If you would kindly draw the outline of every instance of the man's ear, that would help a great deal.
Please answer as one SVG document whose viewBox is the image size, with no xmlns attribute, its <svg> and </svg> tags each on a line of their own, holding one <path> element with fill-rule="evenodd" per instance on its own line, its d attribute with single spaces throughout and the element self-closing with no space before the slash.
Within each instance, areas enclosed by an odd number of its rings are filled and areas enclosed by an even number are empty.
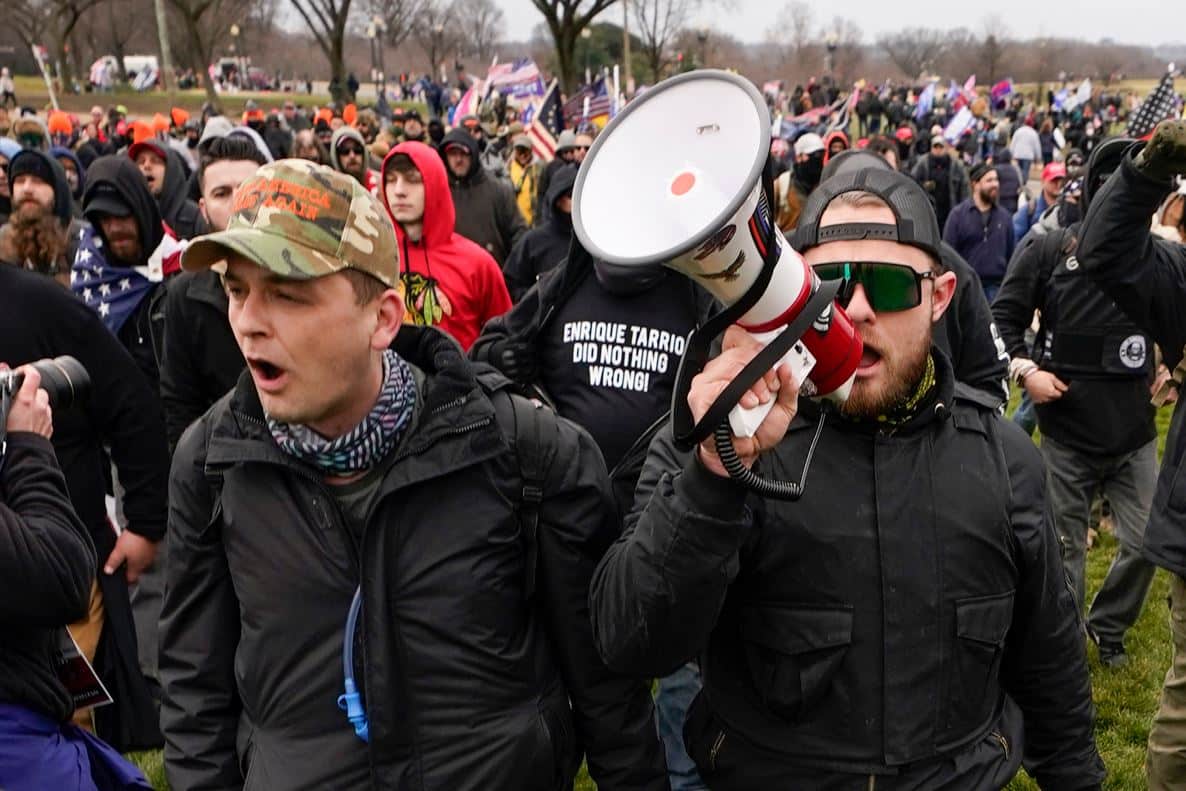
<svg viewBox="0 0 1186 791">
<path fill-rule="evenodd" d="M 375 350 L 380 351 L 389 348 L 397 334 L 402 324 L 406 309 L 401 290 L 389 288 L 378 298 L 376 308 L 376 323 L 372 336 L 371 347 Z"/>
<path fill-rule="evenodd" d="M 957 278 L 954 272 L 949 271 L 936 276 L 934 280 L 932 307 L 932 322 L 937 323 L 942 317 L 952 302 L 957 284 Z"/>
</svg>

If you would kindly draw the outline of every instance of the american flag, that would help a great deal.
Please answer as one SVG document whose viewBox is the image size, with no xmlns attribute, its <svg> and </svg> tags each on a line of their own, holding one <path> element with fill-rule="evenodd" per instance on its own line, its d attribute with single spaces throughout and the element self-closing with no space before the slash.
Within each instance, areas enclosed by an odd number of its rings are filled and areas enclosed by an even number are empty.
<svg viewBox="0 0 1186 791">
<path fill-rule="evenodd" d="M 524 122 L 528 124 L 527 134 L 531 138 L 535 155 L 543 161 L 550 161 L 555 158 L 557 139 L 564 127 L 561 111 L 560 95 L 557 81 L 553 80 L 540 104 L 524 114 Z"/>
<path fill-rule="evenodd" d="M 1175 105 L 1173 72 L 1169 71 L 1163 77 L 1160 82 L 1133 114 L 1130 120 L 1127 132 L 1128 136 L 1139 139 L 1144 138 L 1152 134 L 1155 128 L 1161 121 L 1172 117 Z"/>
<path fill-rule="evenodd" d="M 87 305 L 96 311 L 111 332 L 118 333 L 124 324 L 164 275 L 178 270 L 180 253 L 184 245 L 167 233 L 144 267 L 124 267 L 112 265 L 103 253 L 104 239 L 89 225 L 80 230 L 78 246 L 71 272 L 71 288 Z"/>
<path fill-rule="evenodd" d="M 490 87 L 497 88 L 522 84 L 527 84 L 541 78 L 541 73 L 534 61 L 530 58 L 521 58 L 511 63 L 503 64 L 496 64 L 488 70 L 487 81 Z"/>
<path fill-rule="evenodd" d="M 563 112 L 565 125 L 569 128 L 578 128 L 581 123 L 600 118 L 609 118 L 612 107 L 612 99 L 610 95 L 606 78 L 603 74 L 590 85 L 584 86 L 575 94 L 564 103 Z M 589 103 L 586 109 L 586 99 Z"/>
</svg>

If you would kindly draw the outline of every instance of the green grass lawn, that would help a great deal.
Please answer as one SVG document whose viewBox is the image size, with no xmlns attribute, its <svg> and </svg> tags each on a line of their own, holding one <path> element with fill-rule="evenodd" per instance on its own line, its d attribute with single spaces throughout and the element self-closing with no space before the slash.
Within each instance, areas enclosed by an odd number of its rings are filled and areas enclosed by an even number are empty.
<svg viewBox="0 0 1186 791">
<path fill-rule="evenodd" d="M 1101 667 L 1093 646 L 1088 651 L 1096 709 L 1096 735 L 1098 746 L 1110 773 L 1103 787 L 1111 791 L 1137 791 L 1146 788 L 1144 769 L 1145 747 L 1149 726 L 1157 705 L 1161 687 L 1170 661 L 1170 640 L 1167 603 L 1168 589 L 1167 573 L 1159 570 L 1139 621 L 1128 634 L 1126 646 L 1131 660 L 1126 667 L 1114 671 Z M 1103 533 L 1088 555 L 1087 579 L 1089 600 L 1102 581 L 1116 550 L 1116 539 Z M 131 756 L 158 789 L 167 789 L 160 751 Z M 1009 791 L 1037 791 L 1037 784 L 1023 774 L 1008 786 Z M 1163 447 L 1171 409 L 1165 408 L 1158 413 L 1159 438 Z M 583 770 L 576 783 L 576 791 L 593 791 L 596 787 Z"/>
</svg>

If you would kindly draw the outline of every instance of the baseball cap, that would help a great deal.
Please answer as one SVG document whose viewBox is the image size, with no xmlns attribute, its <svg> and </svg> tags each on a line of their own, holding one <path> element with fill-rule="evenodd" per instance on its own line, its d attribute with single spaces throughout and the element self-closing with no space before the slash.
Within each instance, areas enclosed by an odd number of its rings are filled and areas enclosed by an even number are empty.
<svg viewBox="0 0 1186 791">
<path fill-rule="evenodd" d="M 87 191 L 85 197 L 84 214 L 87 218 L 91 218 L 95 215 L 107 215 L 115 217 L 126 217 L 132 215 L 132 210 L 128 203 L 114 185 L 108 182 L 101 181 L 92 185 Z"/>
<path fill-rule="evenodd" d="M 133 143 L 128 150 L 128 157 L 134 161 L 142 151 L 147 150 L 151 151 L 164 161 L 168 162 L 168 157 L 166 151 L 159 141 L 154 138 Z"/>
<path fill-rule="evenodd" d="M 819 185 L 808 198 L 803 207 L 798 226 L 790 239 L 792 247 L 799 252 L 833 241 L 856 240 L 887 240 L 920 248 L 940 261 L 941 237 L 936 217 L 928 196 L 913 179 L 898 172 L 877 167 L 866 167 L 839 173 Z M 844 223 L 820 228 L 820 220 L 831 201 L 844 192 L 869 192 L 879 197 L 889 206 L 895 217 L 895 223 Z"/>
<path fill-rule="evenodd" d="M 513 139 L 513 148 L 524 148 L 529 150 L 533 148 L 531 138 L 525 134 L 521 134 Z"/>
<path fill-rule="evenodd" d="M 392 226 L 377 198 L 353 177 L 304 159 L 285 159 L 263 166 L 236 190 L 233 212 L 226 230 L 196 238 L 183 253 L 181 264 L 189 272 L 224 266 L 229 253 L 236 253 L 288 279 L 313 279 L 351 268 L 373 276 L 391 288 L 398 284 L 399 255 Z"/>
<path fill-rule="evenodd" d="M 942 134 L 938 135 L 934 135 L 931 139 L 931 148 L 939 145 L 946 146 L 946 141 Z"/>
<path fill-rule="evenodd" d="M 812 133 L 807 133 L 800 136 L 795 142 L 793 148 L 796 156 L 802 156 L 825 150 L 823 140 L 818 134 Z"/>
<path fill-rule="evenodd" d="M 422 118 L 417 109 L 406 109 L 403 114 L 403 119 L 405 122 L 414 120 L 422 123 Z"/>
<path fill-rule="evenodd" d="M 1061 178 L 1066 178 L 1067 172 L 1065 165 L 1060 163 L 1051 162 L 1044 167 L 1042 172 L 1041 179 L 1043 182 Z"/>
</svg>

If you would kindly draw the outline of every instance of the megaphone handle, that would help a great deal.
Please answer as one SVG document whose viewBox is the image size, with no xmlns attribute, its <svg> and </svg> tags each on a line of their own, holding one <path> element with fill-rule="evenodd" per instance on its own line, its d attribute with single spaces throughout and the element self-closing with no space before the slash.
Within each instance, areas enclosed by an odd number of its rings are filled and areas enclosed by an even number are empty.
<svg viewBox="0 0 1186 791">
<path fill-rule="evenodd" d="M 773 399 L 769 402 L 750 408 L 743 407 L 738 404 L 729 412 L 729 423 L 734 436 L 751 438 L 775 404 Z M 812 371 L 816 361 L 814 355 L 800 342 L 795 342 L 771 368 L 772 371 L 784 363 L 790 365 L 792 376 L 797 385 L 802 385 Z M 765 347 L 784 331 L 785 327 L 779 330 L 763 333 L 747 333 Z"/>
</svg>

